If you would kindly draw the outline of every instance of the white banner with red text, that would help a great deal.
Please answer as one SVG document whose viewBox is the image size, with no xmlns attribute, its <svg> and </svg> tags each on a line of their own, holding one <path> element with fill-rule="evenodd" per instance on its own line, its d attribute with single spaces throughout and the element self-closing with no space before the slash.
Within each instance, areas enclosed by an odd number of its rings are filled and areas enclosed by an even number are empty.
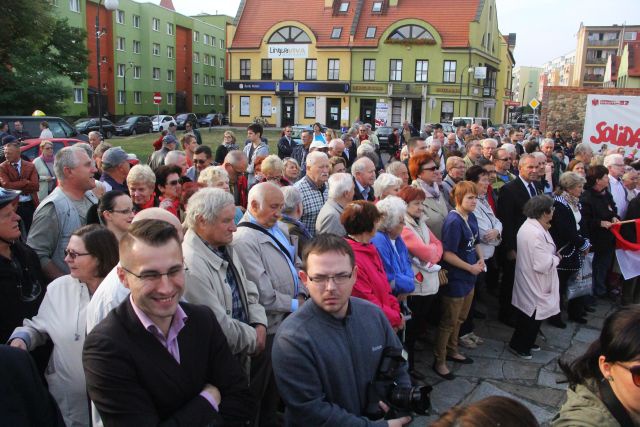
<svg viewBox="0 0 640 427">
<path fill-rule="evenodd" d="M 640 96 L 623 96 L 588 94 L 587 100 L 583 134 L 583 142 L 591 145 L 595 153 L 601 152 L 604 148 L 609 149 L 616 149 L 623 146 L 626 155 L 635 154 L 635 150 L 640 151 Z"/>
<path fill-rule="evenodd" d="M 617 223 L 612 225 L 609 230 L 613 233 L 616 239 L 616 257 L 622 274 L 625 280 L 640 276 L 640 243 L 634 243 L 640 242 L 640 219 L 636 219 L 635 222 L 624 224 Z M 636 242 L 632 242 L 626 239 L 625 236 L 628 237 L 633 236 Z M 627 229 L 624 236 L 621 233 L 621 227 L 626 227 Z"/>
</svg>

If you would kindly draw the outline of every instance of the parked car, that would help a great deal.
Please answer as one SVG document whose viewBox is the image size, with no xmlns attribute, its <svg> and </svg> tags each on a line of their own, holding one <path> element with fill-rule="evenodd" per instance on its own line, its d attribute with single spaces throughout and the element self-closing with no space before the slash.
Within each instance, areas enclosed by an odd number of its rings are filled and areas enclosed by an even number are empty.
<svg viewBox="0 0 640 427">
<path fill-rule="evenodd" d="M 22 158 L 32 161 L 41 154 L 40 151 L 40 144 L 43 139 L 37 138 L 27 139 L 23 141 L 23 144 L 20 148 Z M 54 147 L 54 154 L 64 147 L 70 146 L 83 141 L 73 138 L 53 138 L 51 139 L 46 139 L 53 143 Z"/>
<path fill-rule="evenodd" d="M 297 144 L 301 144 L 301 133 L 306 130 L 309 130 L 313 132 L 313 126 L 311 125 L 301 125 L 299 124 L 295 125 L 291 125 L 292 131 L 291 139 Z M 323 133 L 328 129 L 327 127 L 321 124 L 321 128 Z"/>
<path fill-rule="evenodd" d="M 397 147 L 393 146 L 389 143 L 389 137 L 393 132 L 394 127 L 386 126 L 381 126 L 376 129 L 375 133 L 378 138 L 380 152 L 387 152 L 393 154 L 395 154 Z"/>
<path fill-rule="evenodd" d="M 77 120 L 74 124 L 75 128 L 79 133 L 83 134 L 87 134 L 93 131 L 99 131 L 99 118 L 82 118 Z M 102 135 L 107 139 L 111 138 L 115 133 L 115 126 L 110 120 L 102 118 Z"/>
<path fill-rule="evenodd" d="M 152 130 L 155 132 L 161 132 L 169 127 L 171 123 L 176 124 L 176 123 L 173 117 L 169 115 L 155 115 L 150 118 L 152 122 Z"/>
<path fill-rule="evenodd" d="M 455 130 L 452 124 L 450 123 L 443 122 L 439 124 L 442 126 L 443 132 L 447 135 L 450 133 L 455 132 Z"/>
<path fill-rule="evenodd" d="M 152 122 L 148 116 L 123 116 L 116 124 L 116 135 L 135 135 L 139 133 L 150 133 L 153 128 Z"/>
<path fill-rule="evenodd" d="M 477 117 L 454 117 L 452 123 L 454 127 L 460 126 L 464 126 L 476 123 L 480 125 L 485 129 L 492 126 L 492 122 L 489 118 Z"/>
<path fill-rule="evenodd" d="M 49 128 L 55 138 L 74 138 L 79 139 L 85 142 L 88 142 L 88 137 L 80 133 L 71 125 L 65 120 L 59 117 L 49 116 L 0 116 L 0 121 L 9 124 L 9 132 L 14 132 L 14 121 L 22 121 L 24 131 L 32 138 L 38 138 L 41 132 L 39 126 L 42 121 L 46 121 L 49 125 Z"/>
<path fill-rule="evenodd" d="M 198 119 L 195 113 L 182 113 L 175 116 L 175 120 L 177 124 L 177 129 L 181 130 L 185 129 L 186 122 L 191 122 L 193 128 L 197 128 Z"/>
<path fill-rule="evenodd" d="M 198 125 L 202 127 L 220 126 L 228 124 L 228 118 L 224 114 L 220 113 L 210 113 L 205 116 L 198 118 Z"/>
</svg>

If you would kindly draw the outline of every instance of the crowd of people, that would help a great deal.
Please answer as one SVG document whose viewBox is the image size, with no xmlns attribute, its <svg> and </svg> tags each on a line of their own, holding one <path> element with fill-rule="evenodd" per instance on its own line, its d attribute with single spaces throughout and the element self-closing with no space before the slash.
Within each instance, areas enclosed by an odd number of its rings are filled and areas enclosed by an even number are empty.
<svg viewBox="0 0 640 427">
<path fill-rule="evenodd" d="M 373 402 L 371 389 L 386 363 L 406 350 L 393 376 L 395 387 L 425 387 L 427 377 L 417 360 L 421 347 L 433 350 L 433 373 L 446 380 L 455 379 L 451 364 L 474 364 L 463 350 L 483 345 L 484 339 L 475 333 L 474 320 L 488 317 L 482 303 L 495 296 L 499 304 L 498 320 L 514 328 L 508 348 L 519 359 L 534 359 L 542 321 L 563 329 L 568 321 L 585 324 L 598 299 L 619 295 L 625 308 L 608 319 L 598 340 L 581 359 L 561 365 L 571 384 L 569 399 L 553 422 L 561 426 L 589 416 L 577 409 L 584 400 L 611 411 L 591 419 L 592 425 L 607 425 L 608 418 L 640 420 L 638 327 L 640 288 L 635 277 L 615 286 L 614 237 L 609 230 L 617 221 L 640 218 L 638 163 L 614 149 L 596 153 L 574 133 L 564 138 L 561 131 L 542 136 L 537 129 L 484 129 L 477 124 L 461 126 L 447 136 L 438 125 L 416 133 L 407 122 L 390 138 L 394 150 L 388 162 L 370 125 L 358 124 L 340 136 L 316 123 L 296 144 L 287 126 L 272 153 L 261 124 L 249 124 L 244 145 L 230 129 L 213 151 L 192 128 L 180 136 L 170 129 L 158 139 L 146 165 L 92 133 L 89 142 L 63 148 L 54 155 L 52 142 L 43 139 L 40 156 L 32 163 L 20 158 L 20 142 L 12 139 L 3 146 L 6 159 L 0 166 L 0 274 L 2 282 L 0 341 L 32 353 L 56 404 L 48 405 L 50 425 L 66 426 L 156 424 L 216 425 L 374 425 L 385 412 L 387 425 L 398 426 L 411 421 L 384 396 Z M 526 425 L 537 425 L 524 406 L 498 398 L 446 412 L 436 426 L 454 425 L 465 417 L 490 420 L 493 410 Z M 594 273 L 591 293 L 569 298 L 568 291 L 589 262 Z M 0 356 L 18 362 L 22 354 L 3 347 Z M 31 374 L 34 390 L 43 385 Z M 377 415 L 364 411 L 374 405 Z"/>
</svg>

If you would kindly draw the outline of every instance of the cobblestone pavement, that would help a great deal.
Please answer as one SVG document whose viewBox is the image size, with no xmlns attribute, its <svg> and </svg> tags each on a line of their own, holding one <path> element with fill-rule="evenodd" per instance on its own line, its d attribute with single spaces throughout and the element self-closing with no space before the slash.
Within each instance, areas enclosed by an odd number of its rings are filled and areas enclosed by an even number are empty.
<svg viewBox="0 0 640 427">
<path fill-rule="evenodd" d="M 493 297 L 488 296 L 488 305 L 479 304 L 479 308 L 488 314 L 488 320 L 475 320 L 475 333 L 486 341 L 475 349 L 459 348 L 462 353 L 473 358 L 474 363 L 470 365 L 447 363 L 456 377 L 453 381 L 443 380 L 432 371 L 433 357 L 431 344 L 427 343 L 416 359 L 418 369 L 428 376 L 426 382 L 434 387 L 431 395 L 432 407 L 432 415 L 428 417 L 416 417 L 410 426 L 427 426 L 452 406 L 473 402 L 492 395 L 506 396 L 519 401 L 529 408 L 543 426 L 547 425 L 565 400 L 566 383 L 560 383 L 563 379 L 557 363 L 559 358 L 570 360 L 582 354 L 599 335 L 604 319 L 616 308 L 613 303 L 599 300 L 596 312 L 588 314 L 588 324 L 582 325 L 572 322 L 567 322 L 567 329 L 559 329 L 543 322 L 541 330 L 545 338 L 538 336 L 537 344 L 541 347 L 541 351 L 532 353 L 532 360 L 522 360 L 513 355 L 507 348 L 513 329 L 496 320 L 497 305 Z"/>
</svg>

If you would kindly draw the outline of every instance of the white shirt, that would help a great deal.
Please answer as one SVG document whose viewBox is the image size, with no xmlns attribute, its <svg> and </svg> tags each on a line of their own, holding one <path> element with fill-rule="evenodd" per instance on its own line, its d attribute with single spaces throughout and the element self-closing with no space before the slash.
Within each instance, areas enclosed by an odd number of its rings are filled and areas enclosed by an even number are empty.
<svg viewBox="0 0 640 427">
<path fill-rule="evenodd" d="M 612 196 L 617 208 L 618 217 L 622 219 L 625 217 L 628 205 L 628 202 L 626 196 L 626 192 L 622 182 L 610 175 L 609 176 L 609 180 L 610 188 Z"/>
</svg>

